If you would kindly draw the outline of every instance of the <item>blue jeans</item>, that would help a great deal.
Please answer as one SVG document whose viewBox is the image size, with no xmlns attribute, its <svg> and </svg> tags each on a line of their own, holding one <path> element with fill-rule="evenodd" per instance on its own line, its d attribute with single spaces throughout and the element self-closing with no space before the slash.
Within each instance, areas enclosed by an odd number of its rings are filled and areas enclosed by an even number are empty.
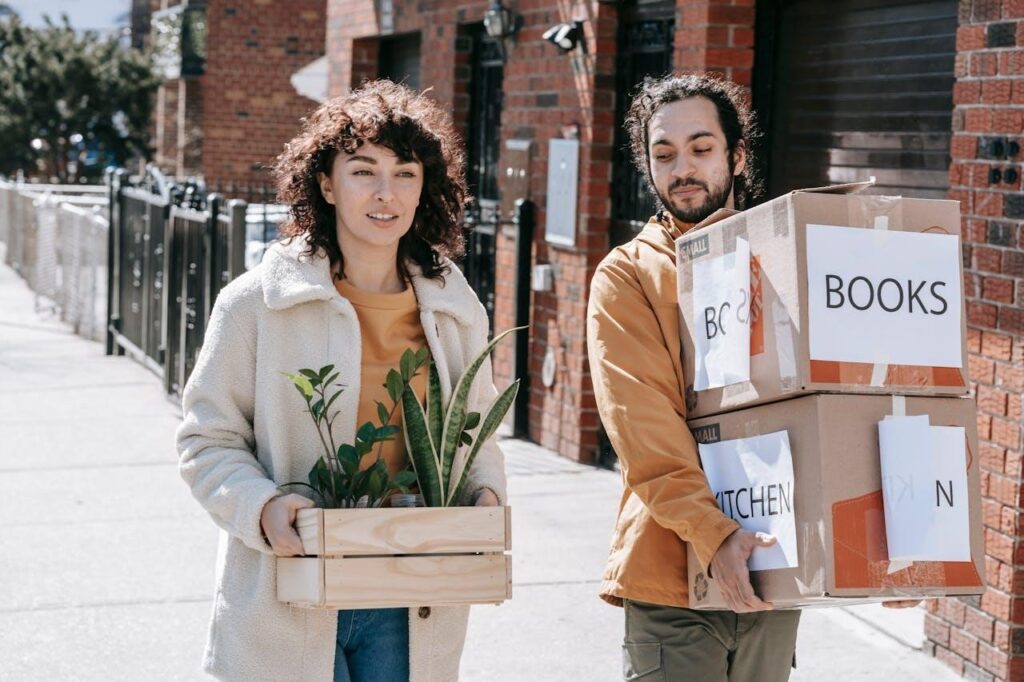
<svg viewBox="0 0 1024 682">
<path fill-rule="evenodd" d="M 408 608 L 384 609 L 350 610 L 338 612 L 338 627 L 334 673 L 334 682 L 409 682 L 409 645 Z"/>
</svg>

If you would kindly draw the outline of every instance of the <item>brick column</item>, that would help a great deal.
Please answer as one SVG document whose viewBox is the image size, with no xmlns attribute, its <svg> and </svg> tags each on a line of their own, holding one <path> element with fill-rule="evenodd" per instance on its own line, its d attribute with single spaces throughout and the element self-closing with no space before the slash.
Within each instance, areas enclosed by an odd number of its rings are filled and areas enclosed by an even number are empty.
<svg viewBox="0 0 1024 682">
<path fill-rule="evenodd" d="M 978 424 L 986 558 L 986 593 L 980 597 L 943 599 L 929 603 L 925 626 L 928 650 L 958 673 L 975 680 L 1024 680 L 1024 544 L 1022 540 L 1022 491 L 1021 405 L 1024 394 L 1024 199 L 1021 191 L 1022 153 L 1007 157 L 1005 141 L 1024 142 L 1024 0 L 961 0 L 957 50 L 949 197 L 961 202 L 971 388 L 978 400 Z M 1019 176 L 1011 182 L 989 176 L 994 170 L 1003 173 L 1012 168 Z"/>
<path fill-rule="evenodd" d="M 719 72 L 738 84 L 749 86 L 752 78 L 755 13 L 754 0 L 679 0 L 679 20 L 676 25 L 674 65 L 675 72 Z"/>
</svg>

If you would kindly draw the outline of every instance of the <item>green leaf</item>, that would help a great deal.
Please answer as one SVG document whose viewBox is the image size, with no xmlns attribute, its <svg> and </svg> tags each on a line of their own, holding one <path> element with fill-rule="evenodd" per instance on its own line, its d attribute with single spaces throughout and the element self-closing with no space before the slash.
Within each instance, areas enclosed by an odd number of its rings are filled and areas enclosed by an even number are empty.
<svg viewBox="0 0 1024 682">
<path fill-rule="evenodd" d="M 392 439 L 393 436 L 401 431 L 400 427 L 396 425 L 387 425 L 377 429 L 374 438 L 378 442 Z"/>
<path fill-rule="evenodd" d="M 385 405 L 381 402 L 377 400 L 377 412 L 379 421 L 383 425 L 387 424 L 390 420 L 390 415 L 389 411 Z"/>
<path fill-rule="evenodd" d="M 414 352 L 410 349 L 406 349 L 401 356 L 400 363 L 401 375 L 404 382 L 408 382 L 415 372 L 416 368 L 416 360 Z"/>
<path fill-rule="evenodd" d="M 417 483 L 417 480 L 415 472 L 407 469 L 396 474 L 390 481 L 391 488 L 408 488 Z"/>
<path fill-rule="evenodd" d="M 318 373 L 318 377 L 322 379 L 330 374 L 336 365 L 330 364 L 321 368 Z"/>
<path fill-rule="evenodd" d="M 390 369 L 386 377 L 385 389 L 387 389 L 389 396 L 393 402 L 398 402 L 404 391 L 405 384 L 400 374 L 393 369 Z"/>
<path fill-rule="evenodd" d="M 337 399 L 341 396 L 343 392 L 342 390 L 338 390 L 338 391 L 334 393 L 328 401 L 324 409 L 325 413 L 326 413 Z"/>
<path fill-rule="evenodd" d="M 426 363 L 429 357 L 429 349 L 427 346 L 423 346 L 415 352 L 416 363 L 418 368 L 422 366 Z"/>
<path fill-rule="evenodd" d="M 463 427 L 466 431 L 474 429 L 479 425 L 481 417 L 480 413 L 476 412 L 471 412 L 466 415 L 466 419 L 464 427 Z"/>
<path fill-rule="evenodd" d="M 338 447 L 337 454 L 338 461 L 344 466 L 349 465 L 357 468 L 360 461 L 360 457 L 355 447 L 350 444 L 343 444 Z"/>
<path fill-rule="evenodd" d="M 311 404 L 310 410 L 315 420 L 319 420 L 323 411 L 324 407 L 324 401 L 320 399 Z"/>
<path fill-rule="evenodd" d="M 446 506 L 456 503 L 460 500 L 467 482 L 471 467 L 481 447 L 497 430 L 506 414 L 513 404 L 521 382 L 517 379 L 513 384 L 503 391 L 491 404 L 488 408 L 475 443 L 466 458 L 461 474 L 459 482 L 450 493 L 446 501 Z"/>
<path fill-rule="evenodd" d="M 370 442 L 371 444 L 377 429 L 372 422 L 366 422 L 358 428 L 356 435 L 357 447 L 360 441 L 365 442 Z"/>
<path fill-rule="evenodd" d="M 466 432 L 462 432 L 460 439 L 460 443 L 463 445 L 471 445 L 473 441 L 472 437 Z"/>
<path fill-rule="evenodd" d="M 422 408 L 413 391 L 408 391 L 402 397 L 403 424 L 408 456 L 414 468 L 421 492 L 427 506 L 444 506 L 444 487 L 440 476 L 441 470 L 440 463 L 431 442 L 427 429 L 426 418 Z"/>
<path fill-rule="evenodd" d="M 426 412 L 429 434 L 433 448 L 435 452 L 441 452 L 441 445 L 444 416 L 443 396 L 438 371 L 435 363 L 430 359 L 428 371 L 427 403 Z"/>
<path fill-rule="evenodd" d="M 308 378 L 299 374 L 287 374 L 288 377 L 304 397 L 310 400 L 314 394 L 314 387 Z"/>
<path fill-rule="evenodd" d="M 328 386 L 332 384 L 340 375 L 339 373 L 335 373 L 323 381 L 323 386 Z"/>
<path fill-rule="evenodd" d="M 450 478 L 451 471 L 463 429 L 462 426 L 466 418 L 467 404 L 471 387 L 478 372 L 497 344 L 508 335 L 526 327 L 520 327 L 507 330 L 496 336 L 470 363 L 458 381 L 446 411 L 440 451 L 440 457 L 442 464 L 442 474 L 450 490 L 451 486 Z"/>
</svg>

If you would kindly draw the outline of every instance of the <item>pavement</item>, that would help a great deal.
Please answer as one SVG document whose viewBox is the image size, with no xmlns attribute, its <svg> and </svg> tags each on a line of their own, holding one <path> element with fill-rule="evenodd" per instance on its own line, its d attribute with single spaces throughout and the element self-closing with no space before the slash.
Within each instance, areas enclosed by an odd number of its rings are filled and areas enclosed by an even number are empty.
<svg viewBox="0 0 1024 682">
<path fill-rule="evenodd" d="M 158 377 L 126 357 L 104 357 L 102 345 L 77 337 L 52 314 L 34 312 L 32 291 L 9 269 L 0 265 L 0 628 L 0 681 L 205 680 L 199 668 L 212 602 L 217 530 L 177 475 L 173 437 L 181 409 L 163 394 Z M 514 599 L 502 605 L 474 608 L 462 666 L 463 681 L 621 681 L 622 612 L 595 597 L 622 484 L 616 472 L 575 464 L 529 442 L 505 439 L 513 510 Z M 885 612 L 877 606 L 809 610 L 803 614 L 794 681 L 899 679 L 905 682 L 957 680 L 945 667 L 921 652 L 923 611 Z"/>
</svg>

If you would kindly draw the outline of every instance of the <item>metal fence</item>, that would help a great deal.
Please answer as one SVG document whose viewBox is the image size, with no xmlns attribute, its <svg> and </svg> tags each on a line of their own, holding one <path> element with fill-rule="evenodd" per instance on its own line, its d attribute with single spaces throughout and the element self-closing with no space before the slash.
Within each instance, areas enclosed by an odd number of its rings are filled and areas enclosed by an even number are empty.
<svg viewBox="0 0 1024 682">
<path fill-rule="evenodd" d="M 107 188 L 103 186 L 43 185 L 0 180 L 0 240 L 6 244 L 5 263 L 19 273 L 34 292 L 36 309 L 54 310 L 83 337 L 101 340 L 105 324 L 106 247 L 108 224 L 104 214 L 107 201 Z"/>
<path fill-rule="evenodd" d="M 128 354 L 160 376 L 168 393 L 180 393 L 195 364 L 216 295 L 229 281 L 259 261 L 266 240 L 276 236 L 274 219 L 283 213 L 277 206 L 251 205 L 240 199 L 227 200 L 218 193 L 206 194 L 201 183 L 173 184 L 152 170 L 146 177 L 133 182 L 123 170 L 112 174 L 110 185 L 110 237 L 108 253 L 110 259 L 107 354 Z M 247 253 L 259 250 L 255 257 L 247 258 Z"/>
</svg>

